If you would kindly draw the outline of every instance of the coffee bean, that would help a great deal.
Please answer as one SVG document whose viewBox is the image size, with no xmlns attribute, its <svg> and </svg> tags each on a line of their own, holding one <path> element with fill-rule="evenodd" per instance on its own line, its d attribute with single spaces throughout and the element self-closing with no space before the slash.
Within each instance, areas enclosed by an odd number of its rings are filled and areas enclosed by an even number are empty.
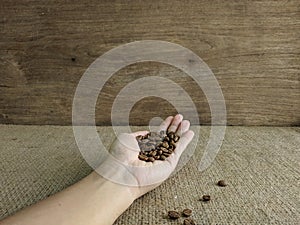
<svg viewBox="0 0 300 225">
<path fill-rule="evenodd" d="M 168 157 L 172 154 L 167 153 L 163 153 L 164 156 Z"/>
<path fill-rule="evenodd" d="M 185 219 L 184 218 L 183 225 L 195 225 L 195 224 L 194 220 L 193 220 L 189 218 Z"/>
<path fill-rule="evenodd" d="M 141 135 L 139 135 L 135 138 L 139 141 L 143 139 L 143 136 Z"/>
<path fill-rule="evenodd" d="M 162 149 L 161 151 L 160 149 L 158 152 L 159 155 L 162 155 L 163 153 Z"/>
<path fill-rule="evenodd" d="M 175 135 L 175 133 L 174 132 L 170 132 L 169 131 L 168 136 L 170 139 L 174 139 Z"/>
<path fill-rule="evenodd" d="M 161 156 L 157 155 L 153 157 L 156 159 L 154 160 L 159 160 Z"/>
<path fill-rule="evenodd" d="M 182 213 L 183 215 L 183 216 L 187 217 L 191 216 L 192 212 L 192 210 L 190 209 L 184 209 Z"/>
<path fill-rule="evenodd" d="M 180 214 L 176 211 L 170 211 L 169 210 L 168 215 L 170 219 L 175 219 L 173 220 L 180 218 Z"/>
<path fill-rule="evenodd" d="M 168 152 L 166 153 L 172 154 L 173 152 L 173 150 L 172 149 L 168 149 Z"/>
<path fill-rule="evenodd" d="M 169 149 L 173 151 L 174 149 L 175 151 L 176 145 L 171 145 L 170 144 Z"/>
<path fill-rule="evenodd" d="M 152 157 L 148 157 L 148 161 L 153 162 L 156 160 Z"/>
<path fill-rule="evenodd" d="M 162 160 L 166 160 L 167 157 L 165 155 L 161 155 L 160 158 Z"/>
<path fill-rule="evenodd" d="M 176 135 L 174 138 L 174 141 L 177 142 L 179 141 L 180 137 Z"/>
<path fill-rule="evenodd" d="M 211 199 L 210 195 L 203 195 L 202 200 L 205 201 L 210 201 Z"/>
<path fill-rule="evenodd" d="M 148 160 L 148 157 L 144 155 L 140 155 L 137 157 L 141 160 L 146 161 Z"/>
<path fill-rule="evenodd" d="M 170 147 L 169 146 L 168 141 L 167 143 L 166 141 L 162 143 L 162 146 L 166 148 Z"/>
<path fill-rule="evenodd" d="M 220 180 L 220 182 L 219 180 L 217 184 L 219 184 L 217 185 L 223 187 L 227 186 L 226 182 L 223 180 Z"/>
<path fill-rule="evenodd" d="M 170 143 L 170 145 L 172 145 L 176 146 L 176 144 L 174 140 L 171 140 Z"/>
<path fill-rule="evenodd" d="M 164 153 L 169 153 L 168 149 L 166 148 L 161 148 L 161 151 Z"/>
<path fill-rule="evenodd" d="M 150 154 L 152 156 L 154 156 L 158 153 L 155 151 L 151 151 Z"/>
</svg>

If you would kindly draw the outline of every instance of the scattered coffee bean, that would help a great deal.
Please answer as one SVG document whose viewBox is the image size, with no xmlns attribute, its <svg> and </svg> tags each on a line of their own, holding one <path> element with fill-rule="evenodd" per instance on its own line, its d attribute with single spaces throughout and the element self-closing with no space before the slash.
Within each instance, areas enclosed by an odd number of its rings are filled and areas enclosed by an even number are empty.
<svg viewBox="0 0 300 225">
<path fill-rule="evenodd" d="M 195 225 L 194 219 L 193 221 L 191 218 L 186 218 L 188 219 L 184 219 L 183 224 L 184 225 Z"/>
<path fill-rule="evenodd" d="M 203 195 L 202 200 L 205 201 L 210 201 L 211 198 L 210 195 Z"/>
<path fill-rule="evenodd" d="M 227 186 L 226 182 L 223 180 L 219 180 L 221 181 L 218 181 L 217 185 L 218 183 L 218 186 L 223 187 Z"/>
<path fill-rule="evenodd" d="M 182 213 L 183 216 L 187 217 L 191 216 L 192 212 L 192 210 L 190 209 L 184 209 Z"/>
<path fill-rule="evenodd" d="M 136 139 L 139 145 L 140 149 L 140 153 L 138 157 L 140 160 L 148 162 L 153 162 L 156 160 L 164 160 L 168 157 L 175 151 L 176 147 L 176 143 L 179 139 L 179 136 L 174 133 L 175 132 L 170 132 L 166 133 L 165 131 L 162 131 L 158 133 L 154 132 L 151 132 L 143 136 L 140 135 L 136 137 Z"/>
<path fill-rule="evenodd" d="M 169 218 L 174 220 L 180 218 L 180 214 L 176 211 L 169 211 L 168 214 Z"/>
</svg>

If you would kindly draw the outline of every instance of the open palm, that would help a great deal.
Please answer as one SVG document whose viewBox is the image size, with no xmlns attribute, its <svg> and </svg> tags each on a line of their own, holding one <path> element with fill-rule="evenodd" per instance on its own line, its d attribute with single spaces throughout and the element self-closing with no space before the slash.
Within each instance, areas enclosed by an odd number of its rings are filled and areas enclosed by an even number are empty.
<svg viewBox="0 0 300 225">
<path fill-rule="evenodd" d="M 139 135 L 146 135 L 149 131 L 141 131 L 133 133 L 124 133 L 118 136 L 112 145 L 110 151 L 112 155 L 116 159 L 123 164 L 125 169 L 127 173 L 129 172 L 131 176 L 135 179 L 137 185 L 134 189 L 138 196 L 140 196 L 157 186 L 167 179 L 174 170 L 182 153 L 192 139 L 194 135 L 193 131 L 190 130 L 190 125 L 189 121 L 183 119 L 182 115 L 179 114 L 174 117 L 171 116 L 165 119 L 161 124 L 158 131 L 171 131 L 176 132 L 180 139 L 176 146 L 174 153 L 172 154 L 164 161 L 157 160 L 153 162 L 148 162 L 142 161 L 138 159 L 138 155 L 140 150 L 136 137 Z"/>
</svg>

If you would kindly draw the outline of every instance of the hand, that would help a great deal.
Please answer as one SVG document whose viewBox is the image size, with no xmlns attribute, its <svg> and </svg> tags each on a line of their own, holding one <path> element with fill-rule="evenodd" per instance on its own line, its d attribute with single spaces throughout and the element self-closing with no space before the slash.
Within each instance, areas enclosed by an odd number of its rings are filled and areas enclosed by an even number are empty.
<svg viewBox="0 0 300 225">
<path fill-rule="evenodd" d="M 110 171 L 111 175 L 121 180 L 123 184 L 127 184 L 136 198 L 137 198 L 158 186 L 171 175 L 175 168 L 182 153 L 190 142 L 194 135 L 193 131 L 189 130 L 190 126 L 189 121 L 183 119 L 182 115 L 179 114 L 174 117 L 171 116 L 164 120 L 160 126 L 158 131 L 174 131 L 181 138 L 176 145 L 175 151 L 164 161 L 157 160 L 152 163 L 139 160 L 138 155 L 140 150 L 136 138 L 139 135 L 146 135 L 149 131 L 141 131 L 129 134 L 125 133 L 118 136 L 118 137 L 112 145 L 110 150 L 112 157 L 108 158 L 110 166 L 105 168 Z M 118 171 L 110 169 L 119 168 Z M 113 171 L 119 174 L 111 173 Z M 124 166 L 120 166 L 121 163 Z"/>
</svg>

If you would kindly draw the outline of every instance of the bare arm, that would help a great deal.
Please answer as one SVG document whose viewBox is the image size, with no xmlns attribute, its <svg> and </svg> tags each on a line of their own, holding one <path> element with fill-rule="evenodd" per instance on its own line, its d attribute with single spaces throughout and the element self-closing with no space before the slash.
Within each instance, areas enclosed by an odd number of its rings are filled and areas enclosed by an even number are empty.
<svg viewBox="0 0 300 225">
<path fill-rule="evenodd" d="M 95 171 L 88 176 L 79 182 L 57 194 L 50 197 L 34 205 L 23 210 L 1 222 L 2 225 L 42 225 L 40 224 L 49 225 L 105 225 L 112 224 L 131 204 L 135 200 L 129 188 L 125 186 L 113 183 L 101 177 Z"/>
</svg>

